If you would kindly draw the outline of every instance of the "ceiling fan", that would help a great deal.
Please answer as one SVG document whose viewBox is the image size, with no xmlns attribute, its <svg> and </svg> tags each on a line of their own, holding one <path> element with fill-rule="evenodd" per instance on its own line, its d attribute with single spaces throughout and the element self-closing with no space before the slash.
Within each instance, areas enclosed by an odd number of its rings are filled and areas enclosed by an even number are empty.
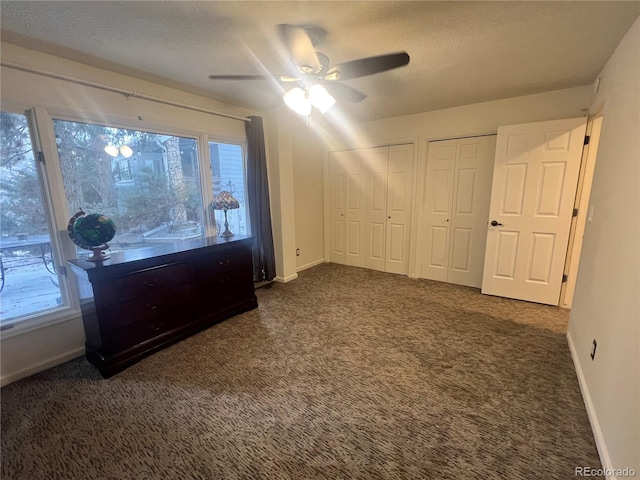
<svg viewBox="0 0 640 480">
<path fill-rule="evenodd" d="M 274 79 L 284 85 L 295 85 L 284 94 L 284 101 L 292 109 L 302 115 L 309 115 L 313 106 L 325 113 L 338 101 L 360 102 L 366 98 L 365 94 L 340 82 L 383 72 L 407 65 L 411 59 L 406 51 L 359 59 L 332 66 L 327 56 L 315 50 L 315 45 L 321 42 L 327 32 L 316 26 L 283 24 L 278 26 L 278 32 L 291 57 L 289 72 L 281 75 L 223 75 L 213 74 L 208 77 L 214 80 L 255 80 Z"/>
</svg>

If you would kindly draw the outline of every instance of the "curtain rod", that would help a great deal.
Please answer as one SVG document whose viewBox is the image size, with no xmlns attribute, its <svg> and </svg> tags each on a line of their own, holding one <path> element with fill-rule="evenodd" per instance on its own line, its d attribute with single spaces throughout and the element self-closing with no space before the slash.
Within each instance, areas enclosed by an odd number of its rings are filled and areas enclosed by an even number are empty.
<svg viewBox="0 0 640 480">
<path fill-rule="evenodd" d="M 248 122 L 249 118 L 237 116 L 225 113 L 219 112 L 156 97 L 134 91 L 130 91 L 94 82 L 79 79 L 59 74 L 4 61 L 0 61 L 0 65 L 6 67 L 56 79 L 91 87 L 115 93 L 121 94 L 128 98 L 132 97 L 163 104 L 183 108 L 190 110 L 213 115 Z"/>
</svg>

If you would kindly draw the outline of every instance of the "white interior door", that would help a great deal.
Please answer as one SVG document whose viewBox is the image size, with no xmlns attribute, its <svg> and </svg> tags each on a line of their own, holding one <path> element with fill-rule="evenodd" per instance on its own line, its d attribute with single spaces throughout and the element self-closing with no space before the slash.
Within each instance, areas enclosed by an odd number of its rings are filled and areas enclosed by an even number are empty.
<svg viewBox="0 0 640 480">
<path fill-rule="evenodd" d="M 367 177 L 363 185 L 364 190 L 367 214 L 363 248 L 366 253 L 365 267 L 385 272 L 385 247 L 387 226 L 386 222 L 387 202 L 387 189 L 388 147 L 358 150 L 366 165 Z"/>
<path fill-rule="evenodd" d="M 345 156 L 346 186 L 346 256 L 345 264 L 354 266 L 365 267 L 364 245 L 367 207 L 368 174 L 366 166 L 366 157 L 362 151 L 353 150 L 342 152 Z"/>
<path fill-rule="evenodd" d="M 448 247 L 449 243 L 453 185 L 456 153 L 456 140 L 429 142 L 427 163 L 426 182 L 426 193 L 423 223 L 424 227 L 424 253 L 422 267 L 422 277 L 429 279 L 441 281 L 447 281 L 448 271 Z"/>
<path fill-rule="evenodd" d="M 499 127 L 493 176 L 492 191 L 482 289 L 482 293 L 554 305 L 558 304 L 583 145 L 587 118 L 577 118 Z"/>
<path fill-rule="evenodd" d="M 346 231 L 345 226 L 346 222 L 345 211 L 346 202 L 345 191 L 345 164 L 347 156 L 347 152 L 330 152 L 328 159 L 328 180 L 329 186 L 328 191 L 327 202 L 329 211 L 327 227 L 329 231 L 328 241 L 329 255 L 329 261 L 335 263 L 346 264 Z"/>
<path fill-rule="evenodd" d="M 409 232 L 413 179 L 413 145 L 399 145 L 389 147 L 388 156 L 388 165 L 386 197 L 387 197 L 386 242 L 384 270 L 391 273 L 402 274 L 408 274 L 409 262 L 408 256 L 410 239 Z"/>
<path fill-rule="evenodd" d="M 496 137 L 492 135 L 457 140 L 457 148 L 454 173 L 453 200 L 451 215 L 451 227 L 449 247 L 447 282 L 480 288 L 482 284 L 483 269 L 486 243 L 486 228 L 490 205 L 493 165 Z"/>
</svg>

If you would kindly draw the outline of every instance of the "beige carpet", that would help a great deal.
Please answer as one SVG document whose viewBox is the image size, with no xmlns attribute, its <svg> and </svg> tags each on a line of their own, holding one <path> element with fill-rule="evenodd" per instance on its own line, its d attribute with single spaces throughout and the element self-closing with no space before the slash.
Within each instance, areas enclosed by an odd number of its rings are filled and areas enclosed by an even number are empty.
<svg viewBox="0 0 640 480">
<path fill-rule="evenodd" d="M 2 479 L 48 479 L 570 479 L 576 466 L 601 467 L 564 335 L 569 312 L 560 309 L 482 295 L 474 289 L 325 263 L 301 273 L 297 281 L 258 291 L 259 309 L 237 316 L 152 356 L 106 381 L 83 358 L 2 388 Z"/>
</svg>

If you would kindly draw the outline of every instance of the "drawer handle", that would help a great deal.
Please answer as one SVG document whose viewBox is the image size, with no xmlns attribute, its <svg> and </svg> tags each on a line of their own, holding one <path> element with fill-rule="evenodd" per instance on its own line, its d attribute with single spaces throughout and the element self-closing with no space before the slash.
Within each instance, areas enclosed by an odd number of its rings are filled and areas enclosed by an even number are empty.
<svg viewBox="0 0 640 480">
<path fill-rule="evenodd" d="M 150 325 L 151 330 L 156 331 L 160 330 L 162 328 L 163 324 L 161 322 L 160 324 L 154 325 Z"/>
<path fill-rule="evenodd" d="M 156 304 L 148 304 L 146 305 L 150 310 L 154 310 L 158 308 L 158 305 Z"/>
<path fill-rule="evenodd" d="M 153 280 L 145 280 L 144 282 L 145 286 L 149 288 L 153 288 L 157 283 L 157 279 L 154 278 Z"/>
<path fill-rule="evenodd" d="M 219 263 L 221 266 L 225 265 L 229 265 L 230 261 L 229 259 L 224 259 L 226 260 L 220 260 Z"/>
</svg>

